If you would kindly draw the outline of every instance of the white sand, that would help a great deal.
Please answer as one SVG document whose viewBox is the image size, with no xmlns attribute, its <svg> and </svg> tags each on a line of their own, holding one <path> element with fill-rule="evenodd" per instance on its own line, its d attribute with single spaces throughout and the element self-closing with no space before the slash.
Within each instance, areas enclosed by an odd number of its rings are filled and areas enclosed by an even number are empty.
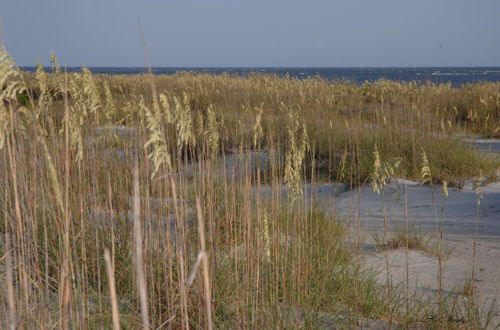
<svg viewBox="0 0 500 330">
<path fill-rule="evenodd" d="M 482 186 L 480 190 L 475 189 L 470 181 L 461 190 L 450 188 L 448 198 L 443 195 L 442 186 L 434 186 L 434 195 L 431 187 L 400 179 L 393 182 L 385 187 L 383 196 L 373 192 L 370 186 L 345 192 L 333 199 L 324 195 L 323 200 L 329 200 L 332 210 L 347 217 L 353 225 L 357 218 L 364 237 L 375 234 L 382 235 L 385 213 L 391 229 L 398 224 L 404 224 L 406 219 L 415 225 L 428 235 L 436 237 L 436 220 L 442 226 L 444 245 L 452 251 L 448 260 L 446 260 L 442 279 L 444 294 L 462 294 L 466 279 L 470 279 L 473 262 L 473 242 L 476 237 L 475 282 L 473 283 L 475 290 L 475 299 L 487 310 L 494 299 L 500 299 L 500 181 Z M 409 283 L 417 292 L 435 294 L 438 287 L 438 258 L 420 251 L 411 251 L 408 255 Z M 388 251 L 390 275 L 393 285 L 406 285 L 406 267 L 407 255 L 403 249 Z M 386 283 L 385 260 L 385 253 L 372 250 L 364 255 L 364 266 L 368 268 L 383 269 L 378 275 L 381 283 Z M 500 140 L 475 137 L 463 141 L 487 154 L 498 156 L 500 152 Z M 500 324 L 500 308 L 498 308 L 493 322 Z"/>
</svg>

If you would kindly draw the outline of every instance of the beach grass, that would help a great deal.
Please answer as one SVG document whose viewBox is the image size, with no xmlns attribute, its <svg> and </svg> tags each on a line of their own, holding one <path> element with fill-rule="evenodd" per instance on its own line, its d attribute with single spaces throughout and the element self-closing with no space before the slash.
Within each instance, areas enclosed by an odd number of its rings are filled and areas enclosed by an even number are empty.
<svg viewBox="0 0 500 330">
<path fill-rule="evenodd" d="M 385 175 L 422 181 L 422 152 L 426 153 L 432 173 L 431 183 L 456 183 L 480 176 L 494 181 L 500 161 L 469 148 L 456 136 L 467 133 L 500 138 L 500 84 L 482 83 L 455 88 L 447 84 L 439 85 L 380 81 L 358 85 L 342 81 L 332 82 L 317 78 L 301 80 L 267 75 L 234 76 L 181 73 L 166 76 L 138 75 L 127 76 L 93 75 L 87 68 L 81 73 L 64 73 L 55 60 L 52 72 L 20 73 L 5 56 L 1 62 L 0 143 L 1 193 L 0 202 L 3 218 L 0 224 L 2 259 L 1 273 L 6 283 L 2 296 L 2 326 L 28 328 L 315 328 L 323 326 L 349 327 L 377 322 L 389 326 L 480 327 L 485 321 L 475 313 L 477 306 L 469 303 L 468 309 L 444 308 L 422 304 L 418 297 L 406 296 L 396 288 L 388 289 L 360 266 L 359 238 L 347 229 L 353 220 L 326 212 L 302 190 L 304 184 L 320 181 L 341 182 L 352 188 L 364 185 L 373 178 L 376 149 L 382 164 L 393 164 Z M 408 238 L 397 238 L 398 246 Z"/>
</svg>

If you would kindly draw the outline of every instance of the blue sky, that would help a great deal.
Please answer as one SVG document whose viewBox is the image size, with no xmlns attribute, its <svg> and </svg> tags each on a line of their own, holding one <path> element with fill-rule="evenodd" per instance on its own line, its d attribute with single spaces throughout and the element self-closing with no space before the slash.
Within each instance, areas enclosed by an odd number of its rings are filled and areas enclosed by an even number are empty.
<svg viewBox="0 0 500 330">
<path fill-rule="evenodd" d="M 3 27 L 4 42 L 18 65 L 33 65 L 37 58 L 47 65 L 50 51 L 55 51 L 62 64 L 70 66 L 144 66 L 144 56 L 139 30 L 140 20 L 151 56 L 153 66 L 296 66 L 307 67 L 396 66 L 500 66 L 500 0 L 245 0 L 1 0 L 0 5 L 0 17 Z"/>
</svg>

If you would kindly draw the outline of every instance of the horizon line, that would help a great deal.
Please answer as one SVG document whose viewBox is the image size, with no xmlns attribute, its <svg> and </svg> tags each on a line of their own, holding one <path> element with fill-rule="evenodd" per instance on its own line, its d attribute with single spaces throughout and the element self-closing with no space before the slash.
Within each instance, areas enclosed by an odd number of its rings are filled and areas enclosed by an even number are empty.
<svg viewBox="0 0 500 330">
<path fill-rule="evenodd" d="M 168 69 L 197 69 L 201 68 L 212 69 L 366 69 L 364 68 L 373 69 L 412 69 L 435 68 L 465 68 L 463 69 L 472 68 L 500 68 L 500 65 L 478 65 L 476 66 L 151 66 L 151 68 Z M 116 66 L 86 65 L 72 65 L 70 66 L 61 66 L 61 68 L 116 68 L 139 69 L 148 69 L 148 66 Z M 16 65 L 20 68 L 36 68 L 38 65 Z M 50 68 L 52 65 L 43 65 L 44 68 Z"/>
</svg>

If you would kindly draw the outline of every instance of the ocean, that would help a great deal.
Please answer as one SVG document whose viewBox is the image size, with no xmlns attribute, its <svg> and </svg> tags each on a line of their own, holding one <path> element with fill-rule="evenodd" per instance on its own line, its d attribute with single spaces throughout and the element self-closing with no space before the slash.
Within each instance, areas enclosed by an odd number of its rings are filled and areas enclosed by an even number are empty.
<svg viewBox="0 0 500 330">
<path fill-rule="evenodd" d="M 357 68 L 301 68 L 297 67 L 289 68 L 284 67 L 270 68 L 255 68 L 247 67 L 222 68 L 216 67 L 212 68 L 182 67 L 153 67 L 152 72 L 159 75 L 164 74 L 174 74 L 180 72 L 187 72 L 217 74 L 221 74 L 225 73 L 231 75 L 243 76 L 255 74 L 274 74 L 280 76 L 289 76 L 294 78 L 303 79 L 319 76 L 325 79 L 333 81 L 338 80 L 345 80 L 358 83 L 362 83 L 366 81 L 375 81 L 381 79 L 386 79 L 396 81 L 409 81 L 443 83 L 450 83 L 454 86 L 461 86 L 465 84 L 488 81 L 489 82 L 496 82 L 500 81 L 500 67 L 436 67 L 396 68 L 398 67 L 376 68 L 363 67 Z M 145 73 L 149 69 L 142 67 L 88 67 L 93 73 L 119 75 L 117 74 L 123 74 L 127 75 Z M 69 72 L 79 72 L 82 67 L 69 67 L 65 70 Z M 21 67 L 21 69 L 27 71 L 34 71 L 35 67 Z M 46 71 L 50 71 L 49 67 Z"/>
</svg>

